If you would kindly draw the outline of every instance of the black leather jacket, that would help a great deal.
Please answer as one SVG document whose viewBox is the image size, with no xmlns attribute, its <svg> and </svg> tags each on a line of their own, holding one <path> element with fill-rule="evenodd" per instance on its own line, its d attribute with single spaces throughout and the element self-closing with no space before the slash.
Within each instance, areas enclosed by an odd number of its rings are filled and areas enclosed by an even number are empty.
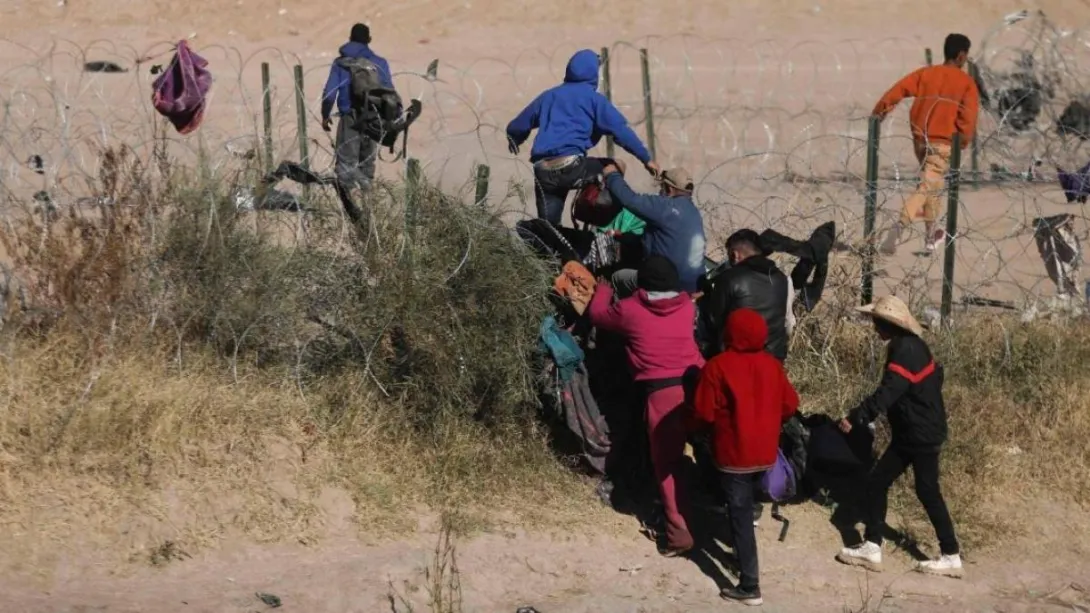
<svg viewBox="0 0 1090 613">
<path fill-rule="evenodd" d="M 710 335 L 708 346 L 712 354 L 723 351 L 722 337 L 726 319 L 730 312 L 740 308 L 749 308 L 760 314 L 765 320 L 769 330 L 766 350 L 782 362 L 787 356 L 788 337 L 786 327 L 788 296 L 788 281 L 786 275 L 770 260 L 763 256 L 753 256 L 739 263 L 707 280 L 711 287 L 709 291 L 702 299 L 701 312 Z"/>
</svg>

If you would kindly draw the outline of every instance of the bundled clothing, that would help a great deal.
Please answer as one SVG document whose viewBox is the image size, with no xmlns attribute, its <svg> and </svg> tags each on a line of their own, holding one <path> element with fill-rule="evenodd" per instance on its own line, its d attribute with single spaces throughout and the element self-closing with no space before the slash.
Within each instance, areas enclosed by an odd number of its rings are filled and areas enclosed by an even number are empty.
<svg viewBox="0 0 1090 613">
<path fill-rule="evenodd" d="M 181 135 L 189 134 L 197 129 L 202 123 L 208 95 L 212 85 L 213 79 L 208 67 L 208 61 L 190 48 L 186 39 L 177 42 L 175 54 L 166 70 L 153 81 L 153 107 L 170 122 Z"/>
<path fill-rule="evenodd" d="M 777 252 L 787 253 L 799 259 L 791 271 L 789 278 L 793 289 L 797 291 L 806 310 L 811 311 L 821 299 L 828 273 L 828 262 L 835 238 L 835 222 L 831 221 L 821 225 L 812 232 L 808 239 L 803 241 L 789 237 L 771 229 L 766 229 L 760 236 L 760 246 L 767 256 Z"/>
<path fill-rule="evenodd" d="M 606 186 L 613 198 L 626 210 L 645 222 L 642 238 L 644 255 L 663 255 L 677 267 L 681 290 L 691 294 L 697 291 L 700 278 L 705 273 L 704 264 L 706 241 L 701 213 L 688 193 L 671 196 L 655 194 L 637 194 L 619 173 L 611 173 L 605 180 Z"/>
<path fill-rule="evenodd" d="M 702 300 L 702 311 L 709 333 L 715 336 L 709 353 L 718 353 L 724 347 L 716 341 L 723 338 L 726 331 L 726 322 L 730 314 L 739 309 L 751 309 L 762 317 L 767 327 L 765 349 L 781 362 L 786 360 L 789 334 L 794 318 L 792 311 L 793 293 L 792 281 L 770 259 L 762 255 L 756 255 L 739 262 L 715 277 L 710 291 Z"/>
<path fill-rule="evenodd" d="M 1034 218 L 1032 222 L 1034 229 L 1034 238 L 1040 256 L 1045 265 L 1048 276 L 1056 284 L 1059 295 L 1077 296 L 1079 271 L 1082 259 L 1081 244 L 1074 230 L 1075 215 L 1067 213 L 1045 217 Z"/>
<path fill-rule="evenodd" d="M 597 91 L 599 66 L 598 54 L 590 50 L 581 50 L 573 55 L 567 65 L 563 83 L 540 94 L 507 125 L 506 134 L 514 152 L 528 139 L 532 130 L 538 130 L 531 151 L 530 160 L 534 165 L 536 203 L 539 217 L 560 226 L 567 193 L 600 176 L 606 160 L 586 157 L 586 152 L 596 146 L 603 136 L 612 136 L 617 144 L 645 164 L 651 160 L 650 153 L 616 107 L 603 95 Z"/>
<path fill-rule="evenodd" d="M 1082 204 L 1086 203 L 1090 194 L 1090 162 L 1075 172 L 1069 172 L 1057 167 L 1057 177 L 1068 204 L 1075 202 Z"/>
<path fill-rule="evenodd" d="M 591 323 L 603 330 L 619 333 L 626 338 L 626 354 L 634 378 L 646 390 L 646 413 L 652 460 L 664 507 L 667 524 L 666 537 L 668 550 L 687 551 L 694 544 L 685 518 L 687 497 L 681 482 L 686 435 L 685 420 L 687 408 L 685 382 L 694 376 L 705 363 L 692 336 L 695 308 L 689 295 L 678 290 L 677 271 L 668 260 L 660 256 L 650 256 L 639 269 L 640 288 L 635 295 L 615 302 L 610 284 L 599 283 L 588 310 Z"/>
<path fill-rule="evenodd" d="M 884 413 L 887 417 L 891 432 L 891 443 L 868 478 L 866 487 L 867 513 L 865 539 L 881 546 L 888 501 L 888 490 L 910 465 L 914 471 L 917 497 L 923 505 L 937 534 L 942 553 L 949 556 L 960 552 L 950 516 L 939 487 L 939 454 L 948 434 L 947 417 L 942 394 L 943 370 L 934 360 L 927 344 L 917 335 L 904 331 L 890 339 L 883 376 L 879 388 L 849 413 L 848 419 L 854 427 L 866 427 Z"/>
<path fill-rule="evenodd" d="M 775 465 L 782 425 L 798 411 L 799 398 L 780 361 L 765 350 L 768 329 L 763 317 L 754 310 L 743 308 L 734 311 L 728 316 L 724 338 L 727 350 L 713 358 L 705 365 L 695 392 L 690 428 L 709 426 L 713 429 L 712 448 L 715 463 L 720 472 L 730 518 L 733 543 L 740 567 L 739 587 L 749 593 L 758 590 L 759 576 L 757 549 L 753 523 L 754 494 L 763 473 Z"/>
<path fill-rule="evenodd" d="M 1073 100 L 1067 105 L 1056 123 L 1058 132 L 1063 136 L 1072 136 L 1081 140 L 1090 140 L 1090 98 Z"/>
</svg>

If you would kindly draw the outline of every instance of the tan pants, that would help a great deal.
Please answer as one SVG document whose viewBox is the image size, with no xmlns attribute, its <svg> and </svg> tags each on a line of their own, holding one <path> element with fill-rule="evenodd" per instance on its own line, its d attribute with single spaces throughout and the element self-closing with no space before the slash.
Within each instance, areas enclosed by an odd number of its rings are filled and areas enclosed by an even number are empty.
<svg viewBox="0 0 1090 613">
<path fill-rule="evenodd" d="M 904 202 L 901 213 L 900 222 L 903 226 L 909 226 L 912 222 L 921 219 L 927 222 L 935 222 L 942 213 L 942 192 L 945 186 L 945 178 L 950 166 L 951 145 L 944 143 L 928 143 L 916 141 L 915 146 L 915 153 L 921 165 L 919 184 L 915 192 Z"/>
</svg>

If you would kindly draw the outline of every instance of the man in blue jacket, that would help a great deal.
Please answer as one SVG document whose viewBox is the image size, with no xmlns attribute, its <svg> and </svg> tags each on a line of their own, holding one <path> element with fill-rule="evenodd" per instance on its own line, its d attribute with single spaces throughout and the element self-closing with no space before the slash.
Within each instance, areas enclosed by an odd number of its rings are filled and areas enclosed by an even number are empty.
<svg viewBox="0 0 1090 613">
<path fill-rule="evenodd" d="M 532 130 L 537 130 L 531 153 L 530 160 L 534 167 L 536 204 L 538 217 L 560 226 L 567 194 L 600 174 L 607 160 L 586 157 L 587 151 L 595 146 L 603 136 L 612 136 L 617 144 L 634 156 L 654 175 L 659 172 L 647 149 L 632 130 L 619 110 L 597 90 L 599 65 L 598 55 L 590 50 L 581 50 L 573 55 L 567 66 L 564 83 L 543 92 L 509 123 L 506 130 L 511 153 L 517 155 L 521 146 L 529 137 Z"/>
<path fill-rule="evenodd" d="M 682 290 L 691 294 L 697 292 L 699 279 L 705 273 L 704 264 L 706 242 L 701 213 L 692 200 L 693 182 L 689 172 L 682 168 L 671 169 L 660 173 L 660 194 L 637 194 L 625 181 L 622 170 L 612 163 L 607 163 L 603 170 L 606 187 L 615 201 L 647 224 L 642 237 L 644 257 L 654 254 L 665 256 L 673 262 L 678 270 Z M 612 282 L 619 297 L 633 294 L 637 287 L 636 270 L 622 269 L 613 274 Z"/>
<path fill-rule="evenodd" d="M 330 132 L 332 127 L 331 114 L 335 103 L 339 116 L 336 138 L 335 171 L 337 178 L 346 189 L 358 188 L 364 191 L 369 189 L 374 178 L 378 147 L 374 140 L 365 135 L 352 105 L 351 80 L 348 70 L 334 61 L 324 88 L 321 106 L 323 131 Z M 390 69 L 386 60 L 372 51 L 369 46 L 371 39 L 369 26 L 358 22 L 351 28 L 349 41 L 339 48 L 340 58 L 364 58 L 376 64 L 382 85 L 394 90 Z"/>
</svg>

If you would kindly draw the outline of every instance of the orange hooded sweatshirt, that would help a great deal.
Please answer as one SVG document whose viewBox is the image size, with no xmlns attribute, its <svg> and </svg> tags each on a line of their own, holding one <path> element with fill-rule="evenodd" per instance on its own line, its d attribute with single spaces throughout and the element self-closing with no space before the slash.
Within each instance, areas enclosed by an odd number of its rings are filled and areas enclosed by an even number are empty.
<svg viewBox="0 0 1090 613">
<path fill-rule="evenodd" d="M 887 91 L 874 108 L 873 114 L 883 118 L 902 100 L 910 97 L 915 99 L 910 111 L 910 120 L 913 137 L 918 141 L 927 141 L 947 144 L 951 143 L 954 132 L 961 135 L 961 148 L 968 146 L 975 134 L 979 105 L 979 93 L 973 78 L 958 66 L 944 64 L 921 68 L 909 74 Z"/>
</svg>

